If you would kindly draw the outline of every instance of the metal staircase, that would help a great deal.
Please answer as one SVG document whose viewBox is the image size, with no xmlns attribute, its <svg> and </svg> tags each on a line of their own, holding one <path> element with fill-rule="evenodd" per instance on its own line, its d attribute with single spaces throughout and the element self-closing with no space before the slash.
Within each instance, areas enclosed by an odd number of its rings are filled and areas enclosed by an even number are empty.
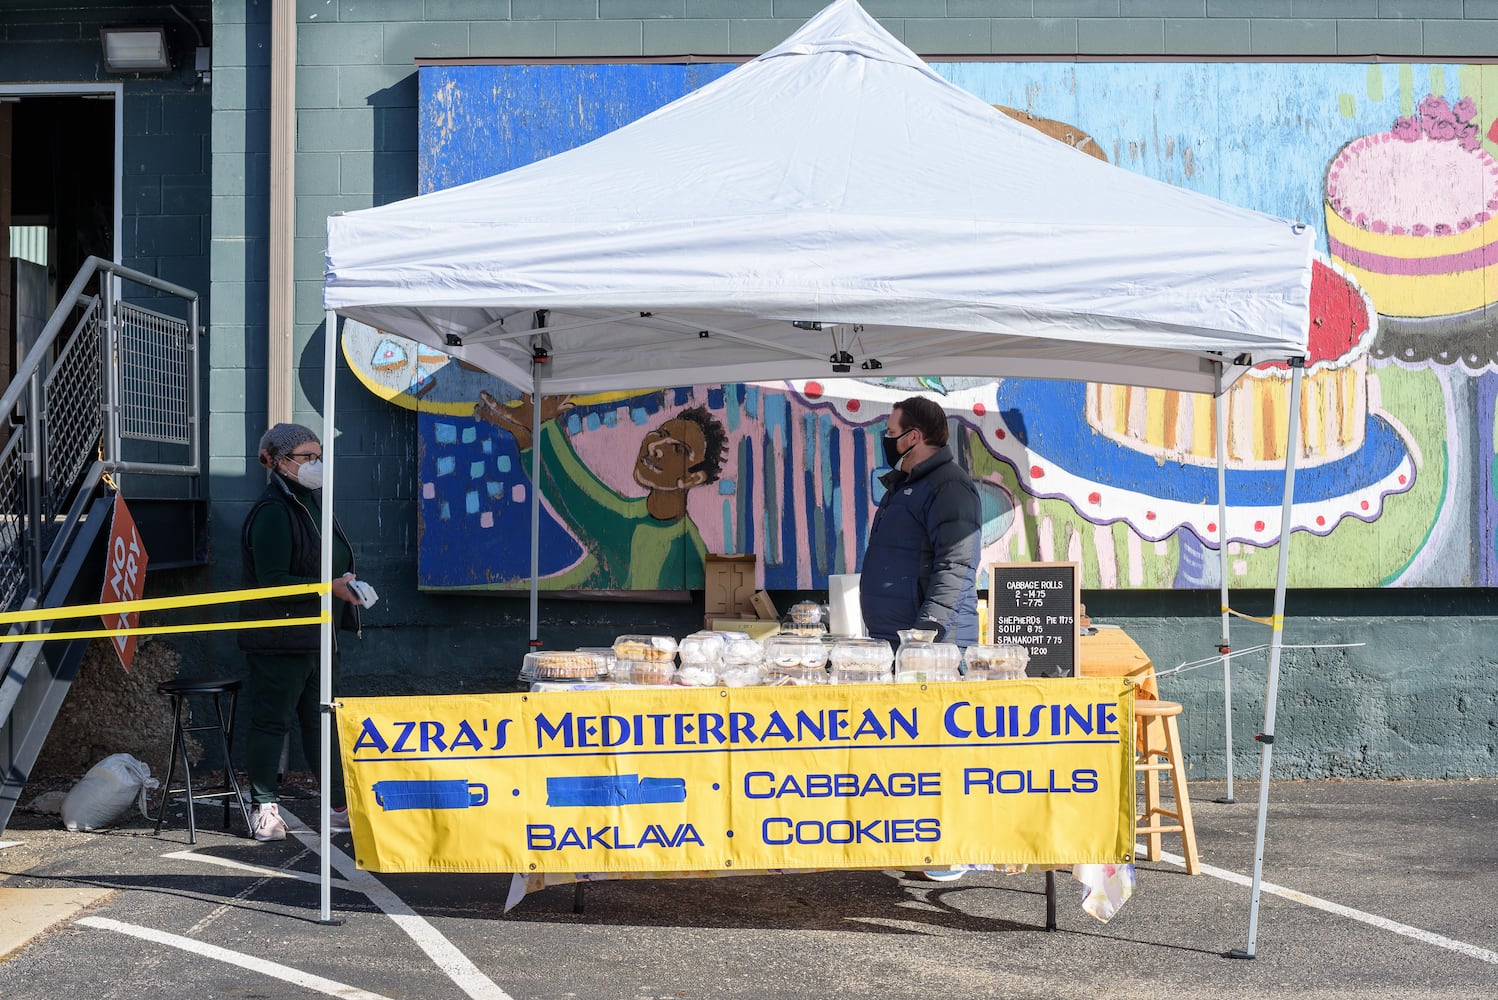
<svg viewBox="0 0 1498 1000">
<path fill-rule="evenodd" d="M 112 502 L 119 476 L 151 475 L 155 496 L 128 499 L 147 514 L 136 518 L 154 569 L 201 563 L 206 559 L 201 474 L 198 293 L 96 257 L 88 258 L 0 399 L 0 613 L 97 602 L 101 591 Z M 0 831 L 6 826 L 74 677 L 89 640 L 46 640 L 49 622 L 0 627 L 0 634 L 37 633 L 37 641 L 0 643 Z"/>
</svg>

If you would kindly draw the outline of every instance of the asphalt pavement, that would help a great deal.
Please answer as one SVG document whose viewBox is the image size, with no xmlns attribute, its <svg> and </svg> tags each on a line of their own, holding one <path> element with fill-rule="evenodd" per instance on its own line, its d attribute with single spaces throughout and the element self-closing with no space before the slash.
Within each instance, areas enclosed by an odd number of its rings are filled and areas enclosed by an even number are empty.
<svg viewBox="0 0 1498 1000">
<path fill-rule="evenodd" d="M 1179 839 L 1166 835 L 1164 861 L 1140 863 L 1135 896 L 1106 924 L 1081 910 L 1081 887 L 1059 872 L 1058 930 L 1046 932 L 1042 874 L 973 873 L 948 884 L 889 870 L 718 879 L 626 880 L 587 884 L 577 913 L 574 886 L 559 885 L 531 894 L 506 914 L 509 875 L 376 876 L 353 869 L 349 835 L 333 838 L 334 925 L 320 924 L 315 832 L 264 845 L 218 829 L 217 808 L 201 810 L 198 844 L 190 846 L 180 824 L 156 836 L 142 818 L 101 833 L 67 833 L 54 817 L 18 813 L 1 836 L 0 931 L 0 998 L 197 999 L 206 997 L 489 998 L 857 998 L 932 1000 L 983 997 L 1479 997 L 1498 993 L 1498 780 L 1278 782 L 1271 787 L 1262 893 L 1252 960 L 1225 956 L 1248 945 L 1258 785 L 1239 780 L 1236 804 L 1221 804 L 1222 783 L 1194 782 L 1191 788 L 1204 873 L 1188 877 L 1179 865 Z M 315 802 L 288 803 L 311 821 Z"/>
</svg>

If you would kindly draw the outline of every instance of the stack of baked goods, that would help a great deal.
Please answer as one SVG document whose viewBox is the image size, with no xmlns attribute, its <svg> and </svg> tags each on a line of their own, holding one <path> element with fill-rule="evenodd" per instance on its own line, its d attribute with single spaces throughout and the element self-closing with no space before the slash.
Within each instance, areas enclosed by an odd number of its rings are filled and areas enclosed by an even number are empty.
<svg viewBox="0 0 1498 1000">
<path fill-rule="evenodd" d="M 884 640 L 856 638 L 840 638 L 833 643 L 829 652 L 830 666 L 829 682 L 835 684 L 887 682 L 891 680 L 891 671 L 894 655 L 889 643 Z"/>
<path fill-rule="evenodd" d="M 641 685 L 669 685 L 676 680 L 676 667 L 677 641 L 670 636 L 650 635 L 623 635 L 616 638 L 613 647 L 616 658 L 613 676 L 616 681 Z"/>
</svg>

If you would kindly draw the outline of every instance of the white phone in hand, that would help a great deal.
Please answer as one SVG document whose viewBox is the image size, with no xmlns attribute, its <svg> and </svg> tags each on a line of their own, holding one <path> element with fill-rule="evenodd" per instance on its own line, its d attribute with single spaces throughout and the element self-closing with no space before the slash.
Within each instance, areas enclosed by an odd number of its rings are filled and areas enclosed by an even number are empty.
<svg viewBox="0 0 1498 1000">
<path fill-rule="evenodd" d="M 351 593 L 362 607 L 368 608 L 373 607 L 379 598 L 377 593 L 371 585 L 362 580 L 355 579 L 348 582 L 347 587 Z"/>
</svg>

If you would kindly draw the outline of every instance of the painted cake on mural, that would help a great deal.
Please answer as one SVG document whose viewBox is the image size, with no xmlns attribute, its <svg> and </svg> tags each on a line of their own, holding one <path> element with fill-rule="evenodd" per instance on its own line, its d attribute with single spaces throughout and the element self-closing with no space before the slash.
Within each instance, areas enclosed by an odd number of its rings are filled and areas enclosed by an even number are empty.
<svg viewBox="0 0 1498 1000">
<path fill-rule="evenodd" d="M 1356 452 L 1366 437 L 1368 347 L 1372 340 L 1375 315 L 1364 293 L 1346 276 L 1320 259 L 1313 261 L 1309 324 L 1309 354 L 1303 388 L 1298 464 L 1312 465 L 1333 461 Z M 1216 462 L 1216 402 L 1211 396 L 1160 389 L 1088 383 L 1085 420 L 1093 430 L 1133 449 L 1144 451 L 1163 461 L 1210 465 Z M 1240 468 L 1277 467 L 1283 463 L 1288 422 L 1289 395 L 1285 390 L 1286 367 L 1278 362 L 1256 366 L 1228 392 L 1227 456 Z"/>
<path fill-rule="evenodd" d="M 1482 145 L 1473 99 L 1464 97 L 1453 106 L 1443 98 L 1429 94 L 1410 116 L 1398 118 L 1389 131 L 1363 136 L 1349 143 L 1331 162 L 1326 179 L 1327 238 L 1331 255 L 1368 293 L 1379 313 L 1402 318 L 1461 314 L 1498 302 L 1498 166 Z"/>
</svg>

